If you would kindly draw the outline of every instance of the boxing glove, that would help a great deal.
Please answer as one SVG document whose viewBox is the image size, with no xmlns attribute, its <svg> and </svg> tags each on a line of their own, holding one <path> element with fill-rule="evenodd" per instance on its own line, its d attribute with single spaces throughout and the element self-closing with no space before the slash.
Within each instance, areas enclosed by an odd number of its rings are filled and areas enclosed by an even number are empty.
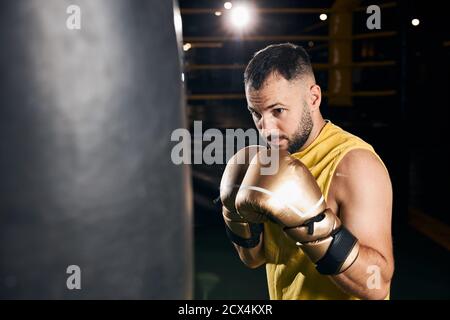
<svg viewBox="0 0 450 320">
<path fill-rule="evenodd" d="M 259 146 L 250 146 L 240 150 L 229 160 L 223 173 L 220 185 L 220 197 L 222 204 L 222 212 L 228 237 L 233 243 L 245 248 L 251 248 L 256 247 L 259 243 L 261 234 L 263 227 L 261 223 L 250 223 L 237 213 L 235 205 L 236 195 L 247 170 L 252 159 L 260 149 L 265 147 Z"/>
<path fill-rule="evenodd" d="M 338 274 L 346 270 L 356 260 L 359 250 L 358 240 L 344 227 L 339 219 L 327 206 L 323 195 L 313 176 L 308 169 L 301 161 L 290 156 L 287 151 L 277 150 L 270 150 L 270 152 L 279 152 L 279 166 L 277 172 L 272 175 L 261 175 L 260 173 L 265 164 L 261 163 L 258 156 L 253 157 L 236 196 L 235 207 L 239 215 L 244 219 L 252 223 L 259 223 L 269 219 L 279 224 L 283 229 L 303 250 L 316 266 L 317 270 L 323 274 Z"/>
</svg>

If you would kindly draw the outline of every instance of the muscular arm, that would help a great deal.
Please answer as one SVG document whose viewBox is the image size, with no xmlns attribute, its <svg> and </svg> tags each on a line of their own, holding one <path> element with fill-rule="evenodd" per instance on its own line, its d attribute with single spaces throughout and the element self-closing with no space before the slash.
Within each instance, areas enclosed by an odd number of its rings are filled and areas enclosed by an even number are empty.
<svg viewBox="0 0 450 320">
<path fill-rule="evenodd" d="M 359 240 L 361 246 L 359 256 L 352 266 L 344 272 L 331 278 L 343 290 L 350 294 L 363 299 L 384 299 L 389 293 L 390 284 L 394 269 L 394 264 L 391 233 L 392 195 L 391 183 L 387 172 L 378 158 L 369 151 L 361 150 L 353 150 L 346 155 L 337 167 L 335 176 L 333 178 L 329 194 L 334 197 L 339 209 L 338 215 L 343 223 Z"/>
</svg>

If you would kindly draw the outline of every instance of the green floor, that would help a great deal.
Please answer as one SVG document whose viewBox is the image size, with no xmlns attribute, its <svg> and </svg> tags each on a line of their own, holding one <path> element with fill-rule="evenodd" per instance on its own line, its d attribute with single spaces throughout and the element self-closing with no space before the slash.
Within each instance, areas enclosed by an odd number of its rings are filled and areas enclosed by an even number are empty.
<svg viewBox="0 0 450 320">
<path fill-rule="evenodd" d="M 227 238 L 223 227 L 200 227 L 195 229 L 195 299 L 268 299 L 268 295 L 265 272 L 264 266 L 253 270 L 248 268 L 243 265 L 233 247 Z"/>
<path fill-rule="evenodd" d="M 221 226 L 207 227 L 203 226 L 195 228 L 195 299 L 268 299 L 267 287 L 264 266 L 254 270 L 246 268 L 240 261 L 236 253 L 226 237 L 224 230 Z M 391 291 L 391 299 L 450 299 L 450 253 L 427 238 L 408 227 L 404 230 L 395 234 L 394 241 L 396 268 Z"/>
</svg>

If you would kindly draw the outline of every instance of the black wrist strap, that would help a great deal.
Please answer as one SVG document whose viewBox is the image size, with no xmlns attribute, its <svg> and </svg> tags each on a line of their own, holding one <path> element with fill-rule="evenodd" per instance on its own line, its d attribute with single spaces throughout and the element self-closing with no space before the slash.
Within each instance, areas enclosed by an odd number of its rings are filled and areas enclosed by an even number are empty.
<svg viewBox="0 0 450 320">
<path fill-rule="evenodd" d="M 231 241 L 237 245 L 242 247 L 245 248 L 253 248 L 257 246 L 259 244 L 260 240 L 260 235 L 263 231 L 263 224 L 261 223 L 262 224 L 249 223 L 250 230 L 251 236 L 249 239 L 243 238 L 239 236 L 232 232 L 232 230 L 227 226 L 229 225 L 225 224 L 226 232 L 227 235 L 230 240 Z"/>
<path fill-rule="evenodd" d="M 324 257 L 317 262 L 316 268 L 321 274 L 328 275 L 332 275 L 337 274 L 343 264 L 350 253 L 354 246 L 357 242 L 357 238 L 350 233 L 345 227 L 339 227 L 332 235 L 333 239 Z"/>
</svg>

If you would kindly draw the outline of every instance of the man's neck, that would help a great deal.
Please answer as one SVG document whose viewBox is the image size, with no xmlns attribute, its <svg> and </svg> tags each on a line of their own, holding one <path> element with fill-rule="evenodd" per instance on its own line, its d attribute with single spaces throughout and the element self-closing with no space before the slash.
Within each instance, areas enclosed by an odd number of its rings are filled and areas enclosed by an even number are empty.
<svg viewBox="0 0 450 320">
<path fill-rule="evenodd" d="M 326 125 L 326 121 L 321 117 L 321 118 L 316 120 L 314 124 L 310 134 L 307 140 L 303 146 L 299 151 L 302 151 L 310 146 L 319 135 L 325 125 Z"/>
</svg>

